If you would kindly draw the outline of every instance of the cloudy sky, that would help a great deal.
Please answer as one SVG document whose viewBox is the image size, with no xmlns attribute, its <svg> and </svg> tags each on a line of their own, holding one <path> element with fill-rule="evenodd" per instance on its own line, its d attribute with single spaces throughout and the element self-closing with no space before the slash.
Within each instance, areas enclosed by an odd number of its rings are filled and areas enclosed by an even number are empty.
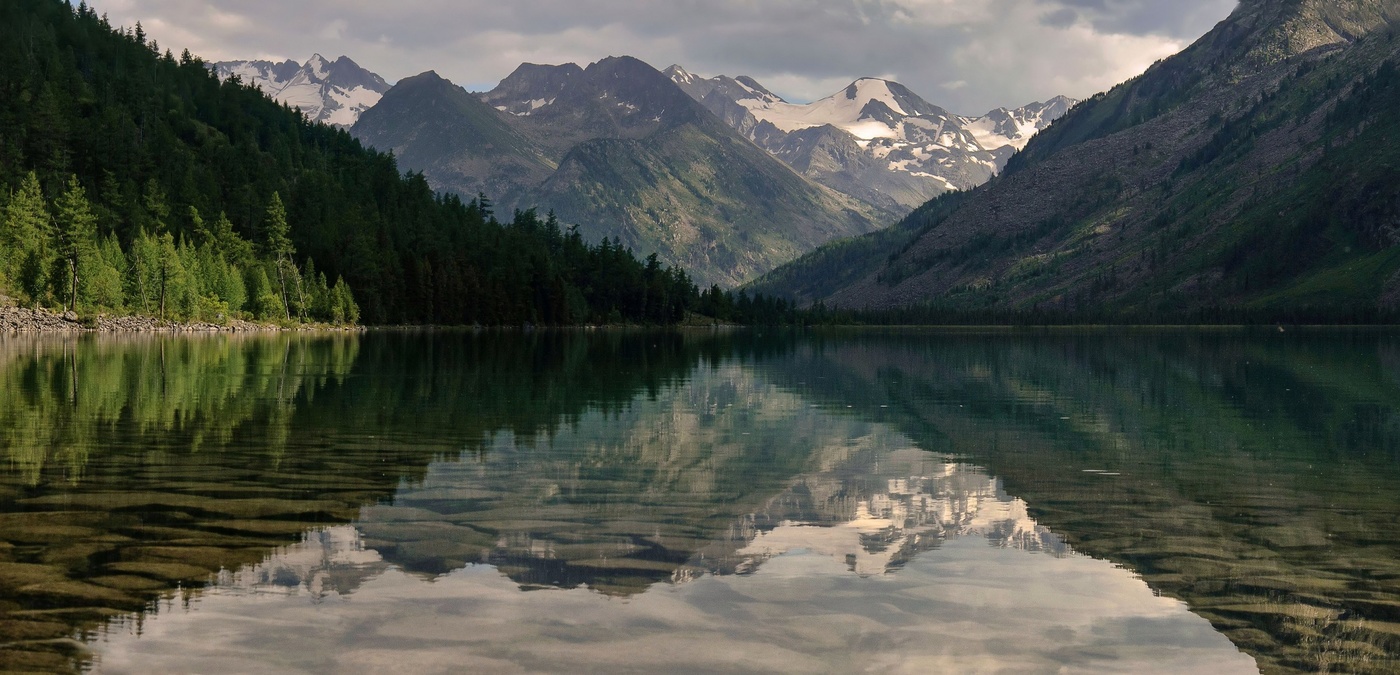
<svg viewBox="0 0 1400 675">
<path fill-rule="evenodd" d="M 586 64 L 609 55 L 633 55 L 661 69 L 675 62 L 698 74 L 748 74 L 793 101 L 813 100 L 835 92 L 859 76 L 875 76 L 898 80 L 932 102 L 967 115 L 1000 106 L 1014 106 L 1060 94 L 1084 98 L 1143 71 L 1150 64 L 1185 47 L 1231 13 L 1235 0 L 394 0 L 88 0 L 118 26 L 138 21 L 163 47 L 186 48 L 210 61 L 259 58 L 304 60 L 317 51 L 330 59 L 343 54 L 392 81 L 431 69 L 474 91 L 489 89 L 522 62 Z"/>
</svg>

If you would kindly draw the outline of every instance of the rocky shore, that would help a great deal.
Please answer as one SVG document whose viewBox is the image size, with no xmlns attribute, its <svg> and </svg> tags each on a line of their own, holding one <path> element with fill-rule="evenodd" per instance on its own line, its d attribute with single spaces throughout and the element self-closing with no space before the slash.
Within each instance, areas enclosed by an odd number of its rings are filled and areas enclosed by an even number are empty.
<svg viewBox="0 0 1400 675">
<path fill-rule="evenodd" d="M 187 323 L 161 320 L 156 318 L 140 316 L 103 316 L 81 317 L 71 312 L 61 314 L 42 309 L 31 309 L 0 305 L 0 334 L 11 333 L 74 333 L 87 332 L 120 333 L 155 332 L 178 333 L 248 332 L 276 331 L 282 330 L 279 326 L 232 319 L 227 325 L 197 322 Z"/>
</svg>

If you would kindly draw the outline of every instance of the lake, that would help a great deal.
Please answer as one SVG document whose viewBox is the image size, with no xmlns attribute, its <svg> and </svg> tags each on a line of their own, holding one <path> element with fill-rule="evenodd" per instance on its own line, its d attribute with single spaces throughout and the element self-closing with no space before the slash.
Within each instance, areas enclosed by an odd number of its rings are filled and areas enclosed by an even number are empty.
<svg viewBox="0 0 1400 675">
<path fill-rule="evenodd" d="M 139 672 L 1197 672 L 1396 672 L 1400 663 L 1400 333 L 1381 330 L 948 330 L 808 333 L 399 331 L 341 335 L 0 337 L 0 670 Z"/>
</svg>

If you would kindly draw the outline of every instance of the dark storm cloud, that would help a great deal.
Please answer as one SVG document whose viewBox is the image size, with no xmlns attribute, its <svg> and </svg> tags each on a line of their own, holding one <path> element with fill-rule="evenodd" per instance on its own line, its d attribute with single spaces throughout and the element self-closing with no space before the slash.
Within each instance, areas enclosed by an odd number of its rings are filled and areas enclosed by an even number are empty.
<svg viewBox="0 0 1400 675">
<path fill-rule="evenodd" d="M 1236 3 L 1232 0 L 1199 0 L 1182 2 L 1157 0 L 1043 0 L 1043 5 L 1063 7 L 1060 11 L 1077 11 L 1078 17 L 1089 22 L 1101 31 L 1146 35 L 1161 35 L 1189 40 L 1198 37 L 1214 23 L 1224 18 Z"/>
<path fill-rule="evenodd" d="M 899 80 L 932 101 L 963 113 L 979 113 L 997 105 L 1017 105 L 1062 93 L 1083 98 L 1138 73 L 1150 63 L 1185 46 L 1229 13 L 1235 0 L 691 0 L 648 2 L 636 0 L 401 0 L 397 2 L 342 0 L 92 0 L 91 4 L 120 25 L 138 21 L 165 46 L 190 49 L 208 59 L 285 58 L 303 60 L 316 51 L 330 57 L 345 54 L 392 80 L 432 69 L 470 88 L 488 88 L 522 62 L 586 64 L 609 55 L 630 54 L 661 68 L 676 62 L 699 74 L 748 74 L 789 98 L 811 99 L 835 92 L 857 76 L 882 76 Z"/>
</svg>

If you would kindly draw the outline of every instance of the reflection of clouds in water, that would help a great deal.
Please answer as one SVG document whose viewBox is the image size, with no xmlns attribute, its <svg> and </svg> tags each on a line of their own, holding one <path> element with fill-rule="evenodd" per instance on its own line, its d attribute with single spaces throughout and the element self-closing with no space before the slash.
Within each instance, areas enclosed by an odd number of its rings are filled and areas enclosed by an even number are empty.
<svg viewBox="0 0 1400 675">
<path fill-rule="evenodd" d="M 904 567 L 914 555 L 941 546 L 946 540 L 958 537 L 981 537 L 994 547 L 1063 556 L 1072 552 L 1062 538 L 1030 519 L 1025 502 L 1004 493 L 998 480 L 975 468 L 946 461 L 930 463 L 931 454 L 914 448 L 889 454 L 884 463 L 895 468 L 918 468 L 922 474 L 885 480 L 885 489 L 858 498 L 852 518 L 824 526 L 787 520 L 769 532 L 754 532 L 751 543 L 736 553 L 750 560 L 739 567 L 750 570 L 757 562 L 788 551 L 805 550 L 842 559 L 851 571 L 864 575 L 889 573 Z"/>
<path fill-rule="evenodd" d="M 97 646 L 103 672 L 388 672 L 673 670 L 881 671 L 1148 672 L 1255 672 L 1254 663 L 1181 603 L 1154 595 L 1141 580 L 1109 563 L 1080 556 L 1029 555 L 991 547 L 974 538 L 949 540 L 939 551 L 912 562 L 899 575 L 857 577 L 839 560 L 813 550 L 792 550 L 748 576 L 707 576 L 685 585 L 659 585 L 624 601 L 582 589 L 526 593 L 488 566 L 471 566 L 430 581 L 360 555 L 353 537 L 338 527 L 330 537 L 312 537 L 235 576 L 184 606 L 168 606 L 144 619 L 139 639 L 134 626 L 114 626 Z M 363 572 L 354 592 L 329 603 L 306 583 L 292 588 L 276 583 L 277 570 L 296 570 L 315 580 L 318 559 Z"/>
</svg>

